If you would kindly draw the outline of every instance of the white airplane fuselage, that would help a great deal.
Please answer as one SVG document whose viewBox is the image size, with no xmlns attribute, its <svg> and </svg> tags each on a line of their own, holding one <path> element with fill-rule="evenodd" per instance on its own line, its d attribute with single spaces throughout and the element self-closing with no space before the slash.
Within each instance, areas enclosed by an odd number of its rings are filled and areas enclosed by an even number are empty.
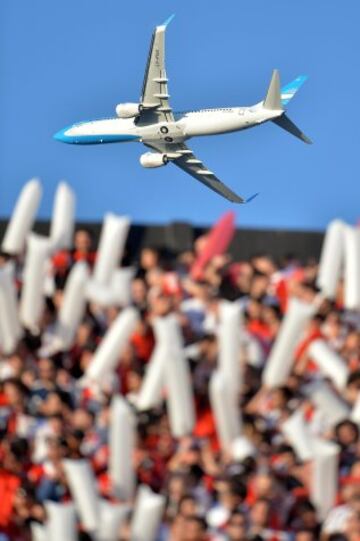
<svg viewBox="0 0 360 541">
<path fill-rule="evenodd" d="M 245 203 L 251 201 L 256 195 L 246 198 L 240 196 L 222 182 L 194 153 L 186 142 L 189 138 L 222 134 L 244 130 L 266 122 L 271 121 L 296 137 L 307 143 L 311 142 L 286 115 L 286 107 L 307 78 L 302 74 L 282 88 L 278 70 L 273 70 L 271 80 L 264 100 L 249 107 L 231 107 L 204 109 L 179 113 L 174 112 L 169 100 L 169 92 L 165 61 L 165 32 L 174 15 L 156 27 L 153 33 L 145 70 L 140 100 L 135 103 L 118 103 L 115 108 L 116 116 L 112 118 L 76 123 L 55 133 L 54 138 L 62 142 L 79 145 L 99 144 L 121 142 L 140 142 L 150 149 L 139 157 L 140 165 L 146 168 L 161 167 L 171 162 L 189 175 L 229 201 L 236 203 Z"/>
<path fill-rule="evenodd" d="M 263 107 L 262 102 L 251 107 L 242 107 L 207 109 L 190 112 L 175 114 L 175 122 L 160 122 L 148 125 L 142 125 L 137 122 L 137 118 L 124 119 L 115 117 L 111 118 L 77 123 L 62 130 L 56 134 L 55 138 L 65 143 L 78 144 L 96 144 L 116 142 L 137 142 L 148 143 L 159 141 L 169 144 L 182 142 L 194 136 L 205 136 L 223 134 L 247 129 L 283 115 L 283 110 L 270 110 Z"/>
</svg>

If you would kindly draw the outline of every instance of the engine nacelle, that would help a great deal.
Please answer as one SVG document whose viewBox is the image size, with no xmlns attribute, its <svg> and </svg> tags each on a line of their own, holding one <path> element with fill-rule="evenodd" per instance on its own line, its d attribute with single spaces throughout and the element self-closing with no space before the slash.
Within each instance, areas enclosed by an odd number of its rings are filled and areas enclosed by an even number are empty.
<svg viewBox="0 0 360 541">
<path fill-rule="evenodd" d="M 148 152 L 141 155 L 140 160 L 141 165 L 146 168 L 154 168 L 163 166 L 167 164 L 169 160 L 166 154 L 160 153 L 150 152 Z"/>
<path fill-rule="evenodd" d="M 139 115 L 140 113 L 140 104 L 136 103 L 121 103 L 116 106 L 116 114 L 119 118 L 126 119 L 135 117 Z"/>
</svg>

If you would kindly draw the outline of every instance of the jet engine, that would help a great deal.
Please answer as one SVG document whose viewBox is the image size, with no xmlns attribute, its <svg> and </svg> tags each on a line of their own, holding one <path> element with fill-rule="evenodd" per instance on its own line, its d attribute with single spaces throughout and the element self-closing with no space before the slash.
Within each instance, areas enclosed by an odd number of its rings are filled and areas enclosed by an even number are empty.
<svg viewBox="0 0 360 541">
<path fill-rule="evenodd" d="M 116 106 L 116 114 L 119 118 L 126 119 L 135 117 L 139 115 L 140 113 L 140 104 L 136 103 L 121 103 Z"/>
<path fill-rule="evenodd" d="M 146 168 L 153 168 L 160 167 L 167 164 L 169 160 L 166 154 L 160 153 L 150 152 L 148 152 L 141 155 L 140 160 L 141 165 Z"/>
</svg>

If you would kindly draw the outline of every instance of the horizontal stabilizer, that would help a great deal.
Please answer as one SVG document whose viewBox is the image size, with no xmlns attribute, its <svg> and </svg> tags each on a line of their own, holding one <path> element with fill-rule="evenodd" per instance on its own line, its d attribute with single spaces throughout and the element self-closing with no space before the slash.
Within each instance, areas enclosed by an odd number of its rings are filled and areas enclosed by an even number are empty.
<svg viewBox="0 0 360 541">
<path fill-rule="evenodd" d="M 286 114 L 282 114 L 281 116 L 273 119 L 271 120 L 280 127 L 287 131 L 304 142 L 308 144 L 312 144 L 312 141 L 293 123 Z"/>
<path fill-rule="evenodd" d="M 248 203 L 254 200 L 259 194 L 259 193 L 260 192 L 256 193 L 251 196 L 244 201 L 244 203 Z"/>
</svg>

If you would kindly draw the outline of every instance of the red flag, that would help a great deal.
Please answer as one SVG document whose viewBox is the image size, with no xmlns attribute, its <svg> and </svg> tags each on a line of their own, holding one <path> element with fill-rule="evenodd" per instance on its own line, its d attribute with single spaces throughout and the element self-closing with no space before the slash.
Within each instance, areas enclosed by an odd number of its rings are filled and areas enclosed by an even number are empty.
<svg viewBox="0 0 360 541">
<path fill-rule="evenodd" d="M 195 279 L 199 279 L 202 277 L 203 271 L 208 262 L 214 257 L 222 254 L 226 252 L 231 242 L 235 232 L 235 213 L 231 211 L 224 214 L 212 228 L 208 234 L 205 244 L 195 261 L 191 269 L 191 276 Z"/>
</svg>

